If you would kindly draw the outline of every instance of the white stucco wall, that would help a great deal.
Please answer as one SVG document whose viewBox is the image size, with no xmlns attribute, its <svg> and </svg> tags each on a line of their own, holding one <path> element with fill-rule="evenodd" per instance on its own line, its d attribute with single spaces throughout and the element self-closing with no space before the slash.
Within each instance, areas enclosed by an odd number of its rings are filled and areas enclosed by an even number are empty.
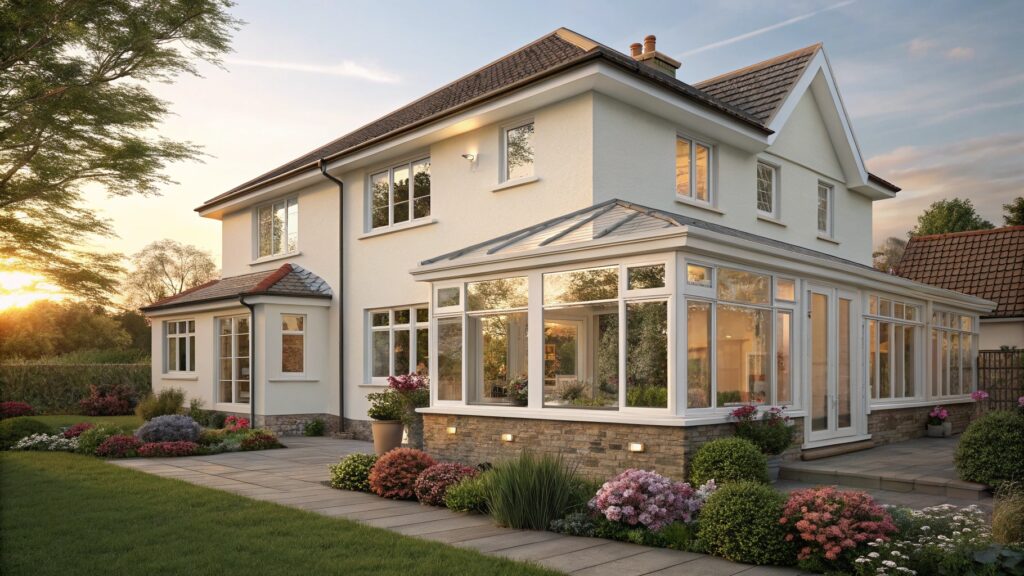
<svg viewBox="0 0 1024 576">
<path fill-rule="evenodd" d="M 1016 347 L 1024 350 L 1024 319 L 1014 319 L 1010 321 L 1004 320 L 982 320 L 980 329 L 979 348 L 983 350 L 997 350 L 1004 346 Z"/>
</svg>

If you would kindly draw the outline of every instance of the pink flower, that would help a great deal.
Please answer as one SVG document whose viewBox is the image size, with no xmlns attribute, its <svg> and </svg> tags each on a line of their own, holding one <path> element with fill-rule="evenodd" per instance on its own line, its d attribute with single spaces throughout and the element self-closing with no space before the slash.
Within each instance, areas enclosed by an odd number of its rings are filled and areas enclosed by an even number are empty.
<svg viewBox="0 0 1024 576">
<path fill-rule="evenodd" d="M 861 492 L 844 492 L 831 487 L 792 491 L 784 509 L 780 524 L 788 527 L 786 539 L 792 541 L 798 538 L 807 544 L 800 549 L 798 559 L 821 558 L 827 561 L 835 561 L 845 552 L 856 548 L 859 542 L 879 539 L 886 540 L 897 530 L 887 510 L 874 503 L 871 497 Z"/>
<path fill-rule="evenodd" d="M 971 396 L 972 400 L 976 401 L 980 401 L 989 398 L 989 393 L 983 390 L 979 390 L 972 392 L 970 396 Z"/>
<path fill-rule="evenodd" d="M 686 483 L 674 482 L 654 472 L 634 469 L 629 469 L 604 484 L 590 502 L 589 507 L 603 515 L 608 520 L 632 526 L 640 524 L 655 532 L 676 521 L 693 522 L 706 499 L 716 488 L 712 480 L 697 489 Z"/>
</svg>

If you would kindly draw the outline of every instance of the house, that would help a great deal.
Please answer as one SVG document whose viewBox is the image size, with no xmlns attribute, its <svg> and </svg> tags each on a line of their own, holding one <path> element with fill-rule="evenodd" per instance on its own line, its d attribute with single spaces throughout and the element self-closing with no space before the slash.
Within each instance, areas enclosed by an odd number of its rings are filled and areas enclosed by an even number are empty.
<svg viewBox="0 0 1024 576">
<path fill-rule="evenodd" d="M 979 316 L 991 313 L 991 301 L 875 271 L 871 266 L 872 204 L 895 196 L 898 187 L 867 171 L 823 47 L 815 45 L 690 86 L 674 77 L 681 63 L 658 51 L 653 35 L 624 54 L 563 27 L 337 140 L 208 200 L 196 211 L 223 224 L 223 280 L 146 307 L 153 324 L 154 388 L 179 387 L 218 411 L 253 414 L 257 423 L 289 433 L 314 416 L 359 437 L 369 437 L 366 394 L 384 387 L 388 375 L 418 371 L 431 377 L 431 406 L 423 410 L 427 449 L 441 458 L 488 461 L 520 449 L 576 454 L 585 473 L 608 474 L 629 466 L 653 468 L 678 476 L 699 443 L 731 432 L 727 414 L 739 404 L 787 405 L 798 429 L 801 450 L 850 443 L 893 441 L 923 433 L 926 412 L 938 402 L 951 406 L 957 426 L 964 426 L 974 385 Z"/>
<path fill-rule="evenodd" d="M 1024 349 L 1024 226 L 1013 226 L 993 229 L 912 237 L 894 273 L 904 277 L 997 302 L 996 309 L 980 317 L 979 347 L 983 350 L 997 350 L 1005 346 Z"/>
</svg>

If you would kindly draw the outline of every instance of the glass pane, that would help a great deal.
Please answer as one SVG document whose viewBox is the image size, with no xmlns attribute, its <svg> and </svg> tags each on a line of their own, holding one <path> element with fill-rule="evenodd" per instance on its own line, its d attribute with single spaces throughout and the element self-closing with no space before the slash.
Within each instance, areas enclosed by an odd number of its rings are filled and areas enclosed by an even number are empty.
<svg viewBox="0 0 1024 576">
<path fill-rule="evenodd" d="M 940 388 L 940 395 L 950 395 L 950 388 L 948 364 L 949 348 L 949 334 L 944 332 L 939 332 L 938 335 L 940 349 L 938 356 L 939 360 L 937 369 L 941 379 L 939 384 Z"/>
<path fill-rule="evenodd" d="M 438 400 L 453 400 L 458 401 L 462 399 L 462 321 L 461 317 L 437 319 L 438 377 Z"/>
<path fill-rule="evenodd" d="M 292 252 L 297 250 L 297 239 L 299 228 L 297 199 L 290 199 L 287 203 L 287 251 Z"/>
<path fill-rule="evenodd" d="M 456 287 L 449 288 L 442 288 L 437 291 L 437 307 L 441 308 L 445 307 L 458 306 L 460 303 L 460 289 Z"/>
<path fill-rule="evenodd" d="M 618 297 L 619 267 L 613 267 L 596 268 L 556 273 L 544 274 L 544 305 L 613 299 Z"/>
<path fill-rule="evenodd" d="M 907 397 L 912 397 L 916 395 L 916 328 L 909 326 L 904 326 L 902 329 L 904 333 L 903 343 L 904 342 L 903 358 L 904 362 L 904 395 Z"/>
<path fill-rule="evenodd" d="M 480 316 L 467 316 L 468 342 L 470 349 L 468 368 L 470 377 L 470 402 L 478 404 L 513 405 L 524 406 L 527 402 L 528 347 L 527 342 L 527 312 Z"/>
<path fill-rule="evenodd" d="M 248 357 L 250 345 L 249 340 L 249 333 L 241 333 L 236 336 L 236 355 L 240 357 Z"/>
<path fill-rule="evenodd" d="M 962 393 L 967 394 L 974 391 L 974 359 L 971 342 L 973 340 L 971 336 L 965 335 L 961 335 L 960 341 L 961 347 L 962 383 Z"/>
<path fill-rule="evenodd" d="M 837 428 L 849 428 L 852 424 L 852 379 L 851 364 L 852 360 L 851 317 L 851 300 L 839 298 L 838 321 L 838 373 L 837 377 L 838 399 Z"/>
<path fill-rule="evenodd" d="M 665 288 L 665 269 L 664 265 L 653 265 L 649 266 L 631 267 L 627 268 L 627 289 L 632 290 L 661 288 Z"/>
<path fill-rule="evenodd" d="M 233 355 L 232 345 L 233 341 L 230 335 L 220 336 L 220 358 L 231 358 Z"/>
<path fill-rule="evenodd" d="M 178 326 L 178 322 L 168 322 L 167 325 L 167 332 L 170 336 L 171 335 L 177 334 Z"/>
<path fill-rule="evenodd" d="M 284 334 L 282 337 L 282 372 L 287 373 L 300 373 L 304 372 L 304 336 L 296 334 Z"/>
<path fill-rule="evenodd" d="M 829 392 L 828 373 L 829 358 L 828 341 L 829 328 L 828 309 L 828 296 L 811 292 L 811 319 L 810 323 L 811 333 L 811 400 L 812 431 L 826 430 L 829 428 L 828 399 Z"/>
<path fill-rule="evenodd" d="M 382 208 L 375 208 L 372 212 L 372 220 L 371 227 L 375 228 L 388 226 L 389 222 L 389 209 L 387 206 Z"/>
<path fill-rule="evenodd" d="M 178 357 L 178 344 L 179 338 L 173 337 L 168 339 L 168 353 L 167 358 L 169 371 L 179 371 Z"/>
<path fill-rule="evenodd" d="M 709 288 L 712 286 L 712 273 L 711 268 L 692 264 L 687 264 L 687 285 Z"/>
<path fill-rule="evenodd" d="M 467 283 L 467 310 L 472 311 L 504 309 L 526 307 L 528 303 L 528 279 L 524 277 L 514 277 Z"/>
<path fill-rule="evenodd" d="M 917 311 L 917 307 L 915 306 L 907 305 L 905 308 L 905 319 L 910 320 L 916 320 L 918 316 Z"/>
<path fill-rule="evenodd" d="M 754 304 L 768 304 L 770 300 L 770 276 L 726 268 L 719 268 L 717 295 L 719 299 Z"/>
<path fill-rule="evenodd" d="M 390 344 L 390 333 L 387 331 L 374 331 L 372 334 L 372 377 L 386 377 L 390 375 L 390 360 L 389 356 Z"/>
<path fill-rule="evenodd" d="M 235 329 L 236 333 L 241 334 L 249 334 L 249 318 L 247 317 L 235 318 Z"/>
<path fill-rule="evenodd" d="M 778 278 L 780 279 L 776 279 L 776 299 L 782 301 L 791 302 L 795 302 L 795 281 L 791 279 Z"/>
<path fill-rule="evenodd" d="M 759 211 L 771 214 L 773 210 L 774 179 L 775 173 L 774 167 L 758 162 L 756 171 L 757 179 L 757 208 Z"/>
<path fill-rule="evenodd" d="M 678 195 L 689 197 L 691 196 L 691 185 L 690 181 L 691 167 L 691 146 L 689 141 L 681 138 L 677 138 L 676 143 L 676 191 Z"/>
<path fill-rule="evenodd" d="M 410 373 L 410 335 L 408 330 L 394 330 L 394 347 L 393 351 L 394 357 L 394 367 L 393 371 L 395 375 L 405 375 Z"/>
<path fill-rule="evenodd" d="M 385 311 L 383 312 L 375 312 L 371 314 L 372 327 L 379 327 L 388 326 L 390 322 L 389 319 L 389 313 Z"/>
<path fill-rule="evenodd" d="M 656 302 L 631 302 L 626 304 L 627 329 L 626 338 L 626 405 L 632 407 L 647 407 L 666 408 L 668 404 L 668 382 L 667 301 Z"/>
<path fill-rule="evenodd" d="M 190 371 L 195 371 L 196 353 L 196 343 L 194 335 L 187 338 L 189 346 L 189 364 L 187 370 Z"/>
<path fill-rule="evenodd" d="M 409 202 L 399 202 L 394 204 L 393 209 L 393 222 L 396 223 L 404 222 L 409 220 Z"/>
<path fill-rule="evenodd" d="M 396 325 L 405 325 L 410 323 L 410 319 L 411 317 L 409 309 L 400 309 L 394 311 L 394 321 Z"/>
<path fill-rule="evenodd" d="M 883 299 L 880 302 L 880 309 L 879 314 L 882 316 L 891 316 L 891 301 Z"/>
<path fill-rule="evenodd" d="M 904 318 L 905 312 L 905 307 L 903 303 L 899 302 L 893 302 L 893 317 L 899 319 Z"/>
<path fill-rule="evenodd" d="M 892 397 L 891 384 L 891 367 L 890 354 L 891 350 L 890 341 L 890 333 L 891 324 L 887 322 L 879 322 L 879 342 L 878 346 L 879 354 L 879 397 L 884 399 Z"/>
<path fill-rule="evenodd" d="M 830 187 L 819 183 L 818 188 L 817 217 L 817 223 L 818 231 L 825 233 L 829 232 L 830 216 Z"/>
<path fill-rule="evenodd" d="M 388 172 L 382 172 L 371 176 L 372 213 L 373 217 L 372 227 L 388 226 L 389 222 L 388 212 L 389 202 L 389 176 Z"/>
<path fill-rule="evenodd" d="M 232 368 L 233 364 L 231 358 L 220 359 L 219 376 L 219 380 L 228 380 L 230 381 L 233 377 Z"/>
<path fill-rule="evenodd" d="M 875 296 L 869 296 L 869 313 L 873 315 L 878 315 L 878 298 Z"/>
<path fill-rule="evenodd" d="M 868 322 L 868 344 L 869 348 L 868 367 L 868 372 L 870 385 L 870 389 L 872 397 L 878 399 L 880 395 L 878 368 L 878 323 L 875 319 Z"/>
<path fill-rule="evenodd" d="M 939 344 L 939 333 L 935 330 L 931 330 L 931 394 L 934 396 L 942 396 L 941 385 L 941 377 L 940 372 L 942 364 L 940 360 L 940 352 L 941 348 Z"/>
<path fill-rule="evenodd" d="M 963 393 L 960 381 L 960 335 L 956 333 L 948 334 L 949 339 L 949 343 L 948 347 L 949 351 L 948 357 L 949 369 L 949 395 L 958 395 Z"/>
<path fill-rule="evenodd" d="M 403 166 L 392 170 L 392 200 L 394 203 L 405 202 L 409 200 L 409 166 Z"/>
<path fill-rule="evenodd" d="M 430 159 L 425 159 L 413 165 L 414 180 L 413 184 L 414 188 L 413 198 L 424 198 L 430 195 L 431 189 Z"/>
<path fill-rule="evenodd" d="M 258 235 L 259 257 L 267 256 L 272 254 L 272 220 L 271 207 L 265 206 L 258 209 Z"/>
<path fill-rule="evenodd" d="M 776 370 L 777 380 L 775 405 L 789 405 L 792 401 L 792 313 L 783 311 L 778 311 L 776 317 Z"/>
<path fill-rule="evenodd" d="M 236 369 L 237 371 L 236 378 L 240 380 L 248 380 L 250 376 L 250 372 L 249 361 L 246 357 L 242 359 L 236 359 Z"/>
<path fill-rule="evenodd" d="M 416 329 L 416 373 L 423 376 L 429 376 L 429 330 L 425 328 Z"/>
<path fill-rule="evenodd" d="M 188 321 L 187 324 L 187 330 L 190 334 L 195 332 L 195 322 L 193 321 Z"/>
<path fill-rule="evenodd" d="M 233 396 L 233 384 L 232 380 L 222 380 L 220 383 L 218 401 L 223 402 L 230 403 L 234 401 Z"/>
<path fill-rule="evenodd" d="M 770 362 L 770 344 L 771 338 L 770 311 L 744 307 L 719 304 L 717 311 L 716 359 L 717 387 L 717 403 L 719 407 L 743 404 L 766 404 L 771 401 Z"/>
<path fill-rule="evenodd" d="M 546 311 L 544 327 L 544 404 L 548 406 L 582 408 L 603 408 L 614 409 L 618 407 L 619 373 L 618 303 L 596 304 Z M 592 347 L 593 353 L 587 353 Z"/>
<path fill-rule="evenodd" d="M 696 144 L 696 183 L 694 196 L 696 200 L 704 201 L 708 201 L 709 197 L 710 151 L 705 145 Z"/>
<path fill-rule="evenodd" d="M 506 130 L 506 180 L 513 180 L 534 176 L 534 150 L 533 146 L 534 124 L 530 123 L 516 128 Z"/>
<path fill-rule="evenodd" d="M 904 354 L 905 350 L 904 341 L 905 334 L 902 325 L 895 324 L 893 335 L 891 360 L 892 364 L 893 378 L 893 384 L 892 388 L 894 397 L 899 398 L 903 397 L 903 388 L 905 377 L 905 365 Z"/>
<path fill-rule="evenodd" d="M 237 402 L 242 403 L 249 403 L 250 399 L 250 395 L 249 380 L 240 380 L 237 385 L 238 394 L 237 395 Z"/>
<path fill-rule="evenodd" d="M 422 218 L 430 215 L 430 197 L 424 197 L 422 198 L 418 198 L 414 200 L 414 211 L 413 218 Z"/>
<path fill-rule="evenodd" d="M 966 316 L 960 316 L 960 329 L 967 332 L 972 332 L 972 322 L 970 317 Z"/>
<path fill-rule="evenodd" d="M 284 202 L 280 202 L 273 205 L 273 218 L 272 223 L 273 231 L 272 254 L 281 254 L 284 252 L 286 208 Z"/>
<path fill-rule="evenodd" d="M 710 358 L 711 308 L 710 304 L 705 302 L 689 301 L 687 305 L 687 408 L 703 408 L 711 406 L 711 379 Z"/>
<path fill-rule="evenodd" d="M 300 315 L 281 314 L 282 326 L 282 331 L 298 331 L 300 332 L 304 330 L 304 316 Z"/>
<path fill-rule="evenodd" d="M 429 310 L 426 308 L 417 308 L 416 311 L 416 323 L 429 323 Z"/>
</svg>

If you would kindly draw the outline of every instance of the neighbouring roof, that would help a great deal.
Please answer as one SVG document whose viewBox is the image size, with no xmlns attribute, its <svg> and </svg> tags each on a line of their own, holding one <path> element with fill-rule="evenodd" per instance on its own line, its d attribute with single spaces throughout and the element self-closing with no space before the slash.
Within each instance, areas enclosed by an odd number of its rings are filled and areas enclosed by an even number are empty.
<svg viewBox="0 0 1024 576">
<path fill-rule="evenodd" d="M 1024 317 L 1024 225 L 995 229 L 912 237 L 895 271 L 898 276 L 991 300 L 999 304 L 988 317 L 1001 318 Z"/>
<path fill-rule="evenodd" d="M 269 295 L 299 297 L 332 298 L 331 288 L 322 278 L 299 266 L 286 263 L 277 269 L 218 279 L 157 301 L 140 309 L 144 311 L 152 311 L 167 308 L 237 298 L 244 295 Z"/>
</svg>

